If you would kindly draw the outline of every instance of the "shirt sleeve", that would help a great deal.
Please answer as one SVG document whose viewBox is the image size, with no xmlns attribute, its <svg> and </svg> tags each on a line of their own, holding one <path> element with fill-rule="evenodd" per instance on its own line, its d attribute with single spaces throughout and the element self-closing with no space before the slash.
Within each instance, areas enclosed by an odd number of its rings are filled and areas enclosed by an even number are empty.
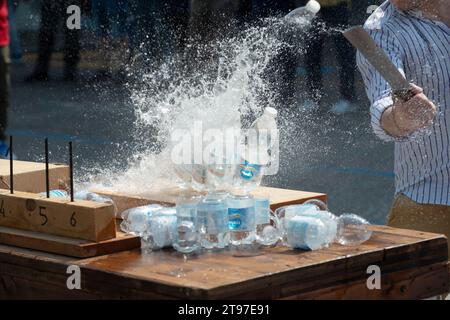
<svg viewBox="0 0 450 320">
<path fill-rule="evenodd" d="M 390 86 L 368 61 L 358 52 L 357 55 L 357 64 L 363 79 L 365 86 L 366 92 L 371 104 L 370 110 L 371 118 L 371 123 L 375 134 L 384 141 L 404 141 L 408 138 L 398 138 L 392 136 L 381 127 L 381 117 L 384 111 L 393 104 L 392 94 L 392 90 Z M 386 53 L 390 59 L 400 72 L 404 75 L 403 62 L 403 50 L 397 38 L 394 33 L 384 28 L 367 31 L 375 41 Z"/>
</svg>

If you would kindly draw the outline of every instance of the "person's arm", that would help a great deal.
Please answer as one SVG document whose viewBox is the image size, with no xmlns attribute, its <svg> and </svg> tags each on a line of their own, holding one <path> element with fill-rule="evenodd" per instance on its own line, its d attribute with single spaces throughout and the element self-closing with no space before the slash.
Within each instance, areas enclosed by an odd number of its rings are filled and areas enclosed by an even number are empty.
<svg viewBox="0 0 450 320">
<path fill-rule="evenodd" d="M 366 88 L 367 94 L 371 103 L 371 113 L 372 125 L 375 133 L 382 139 L 386 141 L 399 141 L 404 140 L 415 131 L 429 125 L 433 119 L 436 112 L 436 108 L 433 103 L 429 101 L 423 93 L 422 89 L 414 85 L 410 85 L 415 95 L 405 103 L 392 97 L 392 90 L 390 86 L 364 57 L 358 53 L 357 56 L 357 63 L 363 78 Z M 386 29 L 379 30 L 370 30 L 369 32 L 377 44 L 384 49 L 392 61 L 403 74 L 403 49 L 396 37 L 393 33 Z"/>
</svg>

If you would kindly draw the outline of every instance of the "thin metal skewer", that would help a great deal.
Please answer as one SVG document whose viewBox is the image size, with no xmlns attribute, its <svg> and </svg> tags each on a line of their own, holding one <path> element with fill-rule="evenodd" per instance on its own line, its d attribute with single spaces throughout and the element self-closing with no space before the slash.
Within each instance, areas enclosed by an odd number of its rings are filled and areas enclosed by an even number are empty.
<svg viewBox="0 0 450 320">
<path fill-rule="evenodd" d="M 14 193 L 14 189 L 13 182 L 14 184 L 13 177 L 13 137 L 11 134 L 9 144 L 10 168 L 10 193 L 12 194 Z"/>
<path fill-rule="evenodd" d="M 69 145 L 69 161 L 70 179 L 70 192 L 71 202 L 75 201 L 74 200 L 74 196 L 73 177 L 73 156 L 72 147 L 72 143 L 70 140 Z"/>
<path fill-rule="evenodd" d="M 49 174 L 49 153 L 48 142 L 48 138 L 45 138 L 45 170 L 46 188 L 46 194 L 47 198 L 50 198 L 50 193 Z"/>
</svg>

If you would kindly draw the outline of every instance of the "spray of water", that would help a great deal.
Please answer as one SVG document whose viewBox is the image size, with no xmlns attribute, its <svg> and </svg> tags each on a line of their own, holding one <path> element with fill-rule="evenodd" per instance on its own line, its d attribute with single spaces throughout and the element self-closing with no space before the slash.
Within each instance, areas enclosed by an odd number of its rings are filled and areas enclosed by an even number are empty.
<svg viewBox="0 0 450 320">
<path fill-rule="evenodd" d="M 94 177 L 88 177 L 91 184 L 95 181 L 94 187 L 108 188 L 117 191 L 142 195 L 160 188 L 162 180 L 172 182 L 176 180 L 170 155 L 170 136 L 174 129 L 188 129 L 196 121 L 202 121 L 203 131 L 211 128 L 220 129 L 245 127 L 267 107 L 274 107 L 282 112 L 279 119 L 280 141 L 282 148 L 281 167 L 286 166 L 290 159 L 301 150 L 309 139 L 304 131 L 297 131 L 294 122 L 300 122 L 305 126 L 310 126 L 315 123 L 313 118 L 305 114 L 299 114 L 298 110 L 284 103 L 278 88 L 284 85 L 272 72 L 277 69 L 280 58 L 287 50 L 303 52 L 301 32 L 298 27 L 276 18 L 269 18 L 247 27 L 232 36 L 201 44 L 190 42 L 185 52 L 168 57 L 161 65 L 143 68 L 144 63 L 150 59 L 143 55 L 134 58 L 129 68 L 133 80 L 129 86 L 132 104 L 135 109 L 136 120 L 134 126 L 135 145 L 134 152 L 127 159 L 128 165 L 127 169 L 118 171 L 115 167 L 105 169 Z M 292 35 L 287 42 L 286 34 Z M 313 146 L 307 144 L 310 151 Z M 272 183 L 277 178 L 271 177 Z M 321 123 L 322 129 L 327 126 Z"/>
</svg>

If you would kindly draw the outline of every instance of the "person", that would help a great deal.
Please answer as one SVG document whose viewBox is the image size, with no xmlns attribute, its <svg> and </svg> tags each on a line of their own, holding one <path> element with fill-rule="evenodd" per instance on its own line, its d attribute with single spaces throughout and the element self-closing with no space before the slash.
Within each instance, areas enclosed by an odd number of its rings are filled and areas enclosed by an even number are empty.
<svg viewBox="0 0 450 320">
<path fill-rule="evenodd" d="M 344 28 L 349 25 L 351 13 L 350 9 L 351 1 L 347 0 L 318 0 L 321 6 L 317 19 L 314 20 L 306 42 L 306 51 L 305 58 L 306 78 L 308 85 L 308 95 L 307 106 L 315 109 L 319 107 L 321 100 L 323 91 L 322 80 L 322 54 L 324 43 L 328 39 L 333 41 L 337 52 L 338 67 L 339 73 L 339 90 L 341 99 L 332 105 L 330 111 L 337 113 L 343 113 L 350 110 L 354 102 L 355 78 L 355 52 L 350 43 L 348 43 L 340 32 L 330 31 L 333 28 Z"/>
<path fill-rule="evenodd" d="M 8 17 L 7 0 L 0 0 L 0 158 L 5 158 L 9 156 L 9 148 L 5 140 L 6 140 L 5 130 L 7 125 L 7 121 L 9 102 L 9 86 L 10 88 L 9 70 L 10 59 L 9 52 L 9 30 Z"/>
<path fill-rule="evenodd" d="M 70 29 L 65 26 L 65 20 L 68 16 L 67 9 L 69 5 L 84 5 L 84 1 L 60 0 L 42 0 L 41 5 L 41 22 L 39 34 L 39 50 L 38 59 L 33 72 L 24 79 L 28 82 L 37 81 L 45 81 L 49 79 L 49 66 L 54 45 L 56 32 L 64 19 L 64 26 L 63 28 L 65 37 L 64 50 L 64 60 L 65 64 L 64 71 L 64 80 L 68 81 L 72 81 L 76 78 L 77 66 L 79 61 L 80 43 L 80 29 Z"/>
<path fill-rule="evenodd" d="M 19 34 L 17 28 L 16 20 L 15 15 L 16 9 L 17 11 L 18 2 L 14 0 L 7 0 L 8 6 L 8 18 L 9 22 L 10 42 L 10 56 L 13 63 L 20 63 L 22 58 L 22 50 L 20 42 Z"/>
<path fill-rule="evenodd" d="M 97 17 L 100 32 L 101 44 L 99 48 L 102 56 L 104 59 L 104 63 L 94 79 L 98 80 L 100 78 L 112 78 L 113 71 L 117 71 L 119 78 L 123 78 L 125 73 L 125 65 L 128 59 L 128 36 L 129 30 L 127 20 L 128 17 L 127 12 L 129 9 L 127 1 L 121 0 L 91 0 L 91 10 Z"/>
<path fill-rule="evenodd" d="M 390 59 L 411 84 L 412 99 L 404 101 L 395 97 L 390 86 L 361 54 L 357 53 L 357 63 L 363 77 L 371 106 L 372 125 L 376 134 L 385 141 L 395 141 L 395 185 L 396 193 L 392 208 L 387 220 L 388 226 L 444 234 L 450 239 L 450 27 L 450 8 L 446 0 L 391 0 L 383 3 L 366 21 L 365 27 L 380 47 L 384 49 Z"/>
</svg>

